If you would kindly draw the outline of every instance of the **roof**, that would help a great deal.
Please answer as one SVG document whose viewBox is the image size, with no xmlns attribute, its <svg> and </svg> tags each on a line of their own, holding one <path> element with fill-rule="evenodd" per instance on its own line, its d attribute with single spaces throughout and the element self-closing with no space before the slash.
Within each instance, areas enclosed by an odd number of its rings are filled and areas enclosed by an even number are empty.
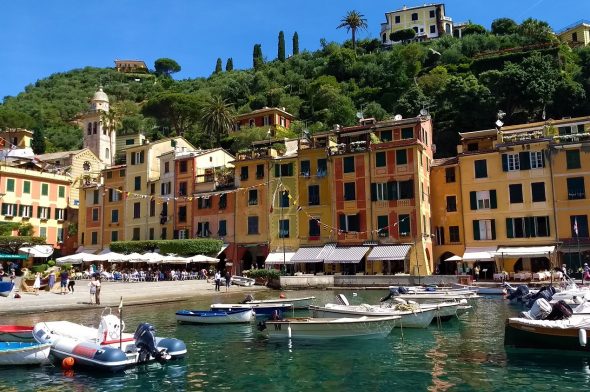
<svg viewBox="0 0 590 392">
<path fill-rule="evenodd" d="M 115 59 L 115 64 L 124 63 L 137 63 L 142 65 L 147 68 L 145 61 L 141 60 L 129 60 Z"/>
<path fill-rule="evenodd" d="M 268 112 L 272 112 L 277 111 L 292 119 L 296 118 L 294 116 L 285 110 L 285 108 L 271 107 L 263 107 L 265 108 L 255 110 L 247 113 L 240 114 L 235 117 L 238 120 L 254 116 L 260 114 Z"/>
<path fill-rule="evenodd" d="M 490 129 L 486 130 L 483 130 L 467 132 L 459 132 L 459 136 L 460 135 L 462 139 L 474 139 L 488 137 L 493 136 L 491 137 L 496 137 L 498 132 L 497 129 Z"/>
<path fill-rule="evenodd" d="M 588 20 L 579 20 L 567 26 L 556 32 L 559 35 L 563 34 L 567 32 L 575 29 L 581 26 L 586 26 L 590 28 L 590 21 Z"/>
<path fill-rule="evenodd" d="M 395 245 L 379 246 L 375 246 L 371 251 L 367 257 L 367 260 L 404 260 L 408 253 L 411 248 L 411 245 L 404 244 L 406 245 Z"/>
<path fill-rule="evenodd" d="M 98 91 L 96 92 L 95 93 L 92 99 L 92 101 L 100 101 L 109 102 L 109 99 L 106 93 L 104 93 L 102 86 L 100 86 Z"/>
<path fill-rule="evenodd" d="M 36 156 L 37 159 L 41 161 L 47 161 L 61 159 L 68 158 L 81 152 L 86 149 L 81 149 L 79 150 L 65 151 L 52 153 L 48 153 L 39 155 Z"/>
<path fill-rule="evenodd" d="M 387 14 L 399 12 L 403 12 L 404 11 L 418 9 L 435 6 L 443 6 L 444 8 L 444 4 L 442 3 L 433 3 L 431 4 L 425 4 L 418 6 L 408 7 L 404 6 L 404 8 L 393 11 L 390 11 L 385 14 Z"/>
<path fill-rule="evenodd" d="M 449 165 L 457 164 L 458 162 L 458 158 L 456 157 L 450 157 L 448 158 L 444 158 L 434 159 L 431 164 L 431 167 L 433 167 Z"/>
</svg>

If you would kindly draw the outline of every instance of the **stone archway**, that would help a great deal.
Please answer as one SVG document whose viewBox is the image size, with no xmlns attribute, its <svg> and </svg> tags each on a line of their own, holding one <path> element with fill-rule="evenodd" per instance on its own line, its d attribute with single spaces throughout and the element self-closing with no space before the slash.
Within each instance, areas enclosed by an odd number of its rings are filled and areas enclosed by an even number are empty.
<svg viewBox="0 0 590 392">
<path fill-rule="evenodd" d="M 439 258 L 438 264 L 439 268 L 439 274 L 444 275 L 455 275 L 457 271 L 457 261 L 447 261 L 447 259 L 456 255 L 451 252 L 444 252 Z"/>
</svg>

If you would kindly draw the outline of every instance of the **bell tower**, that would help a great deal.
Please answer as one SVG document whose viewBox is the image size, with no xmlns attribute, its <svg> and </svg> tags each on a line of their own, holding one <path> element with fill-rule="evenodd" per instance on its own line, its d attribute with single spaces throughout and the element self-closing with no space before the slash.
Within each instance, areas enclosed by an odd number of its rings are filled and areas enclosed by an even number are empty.
<svg viewBox="0 0 590 392">
<path fill-rule="evenodd" d="M 114 128 L 109 126 L 109 99 L 106 93 L 105 94 L 101 85 L 98 90 L 94 95 L 91 101 L 89 109 L 82 117 L 83 125 L 83 147 L 89 149 L 107 166 L 113 165 L 116 145 L 116 132 Z"/>
</svg>

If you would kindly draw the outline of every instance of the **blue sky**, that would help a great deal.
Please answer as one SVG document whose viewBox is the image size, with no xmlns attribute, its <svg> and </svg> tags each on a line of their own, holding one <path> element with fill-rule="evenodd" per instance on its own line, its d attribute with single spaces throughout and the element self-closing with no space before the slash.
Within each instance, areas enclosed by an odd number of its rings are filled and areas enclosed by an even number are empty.
<svg viewBox="0 0 590 392">
<path fill-rule="evenodd" d="M 178 79 L 208 76 L 213 71 L 217 57 L 234 59 L 234 68 L 251 68 L 253 44 L 260 43 L 265 57 L 270 60 L 276 57 L 278 31 L 284 30 L 288 54 L 291 50 L 291 37 L 296 30 L 300 39 L 300 49 L 317 50 L 321 38 L 341 42 L 349 37 L 345 29 L 335 29 L 348 10 L 358 10 L 368 19 L 369 29 L 359 33 L 359 38 L 378 38 L 380 25 L 385 20 L 384 13 L 404 6 L 424 5 L 424 1 L 343 0 L 104 0 L 99 1 L 73 0 L 2 0 L 0 4 L 3 38 L 0 47 L 0 97 L 19 94 L 27 85 L 52 74 L 86 66 L 112 67 L 114 59 L 143 59 L 151 69 L 155 59 L 163 57 L 173 58 L 181 65 L 182 71 L 174 76 Z M 489 27 L 492 20 L 501 17 L 509 17 L 519 22 L 528 17 L 546 20 L 556 31 L 585 17 L 590 19 L 590 0 L 446 0 L 446 13 L 456 21 L 471 21 Z"/>
</svg>

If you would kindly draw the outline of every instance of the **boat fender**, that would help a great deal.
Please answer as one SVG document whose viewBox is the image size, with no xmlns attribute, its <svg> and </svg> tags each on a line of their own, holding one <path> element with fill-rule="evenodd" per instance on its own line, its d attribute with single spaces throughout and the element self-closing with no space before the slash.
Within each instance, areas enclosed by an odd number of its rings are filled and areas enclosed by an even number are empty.
<svg viewBox="0 0 590 392">
<path fill-rule="evenodd" d="M 291 327 L 289 323 L 288 328 L 288 337 L 291 338 L 292 334 Z"/>
<path fill-rule="evenodd" d="M 585 329 L 580 329 L 579 332 L 579 340 L 580 346 L 585 347 L 586 347 L 587 341 L 587 334 Z"/>
</svg>

